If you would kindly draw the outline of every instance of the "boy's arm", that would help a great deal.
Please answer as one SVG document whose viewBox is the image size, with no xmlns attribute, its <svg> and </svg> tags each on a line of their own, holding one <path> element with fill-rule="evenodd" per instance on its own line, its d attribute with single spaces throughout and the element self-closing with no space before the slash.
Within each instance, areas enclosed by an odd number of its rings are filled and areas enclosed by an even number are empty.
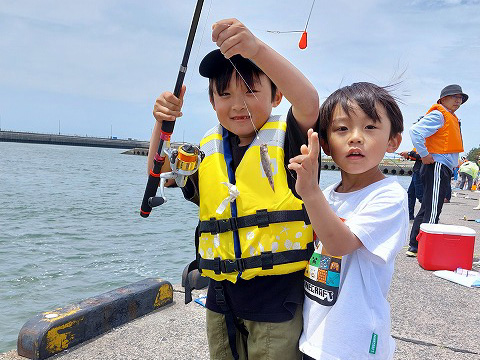
<svg viewBox="0 0 480 360">
<path fill-rule="evenodd" d="M 327 201 L 320 188 L 310 195 L 302 197 L 313 228 L 318 238 L 322 243 L 328 253 L 333 256 L 341 256 L 349 254 L 363 246 L 362 242 L 358 238 L 340 218 L 333 211 Z"/>
<path fill-rule="evenodd" d="M 308 147 L 302 144 L 301 155 L 290 159 L 289 169 L 296 171 L 297 175 L 296 190 L 303 200 L 313 228 L 317 236 L 329 254 L 335 256 L 342 256 L 351 253 L 362 246 L 361 242 L 334 212 L 330 207 L 318 184 L 317 176 L 318 172 L 318 155 L 320 150 L 318 134 L 311 129 L 308 129 Z"/>
<path fill-rule="evenodd" d="M 181 108 L 183 104 L 183 99 L 186 89 L 185 85 L 183 85 L 180 94 L 180 98 L 175 97 L 171 92 L 163 92 L 156 100 L 153 111 L 154 118 L 156 119 L 150 140 L 147 162 L 147 175 L 153 167 L 153 160 L 158 148 L 160 141 L 160 136 L 162 124 L 163 121 L 175 121 L 177 117 L 182 117 Z M 169 161 L 165 161 L 162 167 L 161 173 L 172 170 L 170 168 Z"/>
<path fill-rule="evenodd" d="M 319 99 L 317 91 L 307 78 L 294 66 L 286 59 L 270 47 L 257 38 L 241 23 L 236 19 L 226 19 L 218 22 L 213 25 L 212 39 L 219 47 L 222 53 L 227 59 L 237 54 L 250 59 L 273 81 L 282 93 L 292 105 L 293 113 L 303 131 L 306 131 L 310 128 L 314 127 L 319 113 Z"/>
</svg>

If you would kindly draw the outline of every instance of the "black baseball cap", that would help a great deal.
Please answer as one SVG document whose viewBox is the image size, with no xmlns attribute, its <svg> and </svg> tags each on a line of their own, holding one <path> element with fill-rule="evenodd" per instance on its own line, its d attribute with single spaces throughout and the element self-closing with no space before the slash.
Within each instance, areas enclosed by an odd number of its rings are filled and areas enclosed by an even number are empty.
<svg viewBox="0 0 480 360">
<path fill-rule="evenodd" d="M 255 63 L 250 60 L 239 55 L 235 55 L 228 59 L 221 53 L 219 49 L 216 49 L 207 54 L 202 60 L 199 66 L 199 72 L 201 76 L 211 79 L 211 78 L 215 78 L 224 73 L 228 69 L 233 69 L 232 62 L 241 74 L 243 73 L 242 69 L 253 68 L 260 72 L 263 72 Z"/>
</svg>

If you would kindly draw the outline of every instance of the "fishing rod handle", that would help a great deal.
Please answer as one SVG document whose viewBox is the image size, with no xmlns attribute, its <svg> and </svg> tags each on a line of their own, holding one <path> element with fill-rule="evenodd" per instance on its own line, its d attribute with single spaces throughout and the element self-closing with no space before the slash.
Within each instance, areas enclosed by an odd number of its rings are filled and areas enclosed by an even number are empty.
<svg viewBox="0 0 480 360">
<path fill-rule="evenodd" d="M 152 205 L 151 201 L 156 195 L 160 182 L 160 178 L 161 170 L 166 159 L 168 159 L 168 154 L 166 154 L 164 147 L 169 146 L 171 133 L 167 133 L 163 128 L 164 123 L 174 123 L 172 122 L 164 121 L 162 124 L 162 129 L 160 133 L 160 140 L 157 152 L 154 157 L 152 169 L 150 171 L 143 199 L 142 201 L 140 215 L 145 218 L 148 217 L 152 209 Z M 155 203 L 159 205 L 154 205 L 155 206 L 162 205 L 160 204 L 164 202 L 159 203 L 156 200 Z M 167 128 L 171 128 L 173 131 L 173 125 L 167 126 Z"/>
<path fill-rule="evenodd" d="M 149 198 L 155 197 L 160 181 L 160 174 L 155 174 L 152 169 L 150 172 L 145 191 L 144 196 L 142 201 L 140 215 L 145 218 L 149 216 L 152 208 L 149 202 Z"/>
</svg>

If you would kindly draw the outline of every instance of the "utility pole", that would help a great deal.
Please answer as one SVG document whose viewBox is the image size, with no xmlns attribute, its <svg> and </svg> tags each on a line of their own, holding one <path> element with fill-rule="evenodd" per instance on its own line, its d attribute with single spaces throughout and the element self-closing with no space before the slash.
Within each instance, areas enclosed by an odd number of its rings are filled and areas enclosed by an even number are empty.
<svg viewBox="0 0 480 360">
<path fill-rule="evenodd" d="M 113 137 L 113 127 L 111 123 L 111 134 L 110 139 L 114 138 Z"/>
<path fill-rule="evenodd" d="M 60 118 L 59 121 L 59 125 L 58 129 L 59 129 L 58 133 L 60 136 Z"/>
</svg>

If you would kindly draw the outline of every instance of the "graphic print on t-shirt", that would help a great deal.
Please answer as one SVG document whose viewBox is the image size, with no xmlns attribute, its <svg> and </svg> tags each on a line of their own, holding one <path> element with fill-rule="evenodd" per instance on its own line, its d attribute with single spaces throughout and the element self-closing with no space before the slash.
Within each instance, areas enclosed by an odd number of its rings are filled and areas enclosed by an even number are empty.
<svg viewBox="0 0 480 360">
<path fill-rule="evenodd" d="M 325 306 L 330 306 L 334 305 L 337 299 L 340 281 L 341 257 L 331 256 L 325 251 L 320 241 L 316 237 L 314 241 L 315 250 L 306 267 L 304 284 L 305 294 L 311 299 Z"/>
</svg>

